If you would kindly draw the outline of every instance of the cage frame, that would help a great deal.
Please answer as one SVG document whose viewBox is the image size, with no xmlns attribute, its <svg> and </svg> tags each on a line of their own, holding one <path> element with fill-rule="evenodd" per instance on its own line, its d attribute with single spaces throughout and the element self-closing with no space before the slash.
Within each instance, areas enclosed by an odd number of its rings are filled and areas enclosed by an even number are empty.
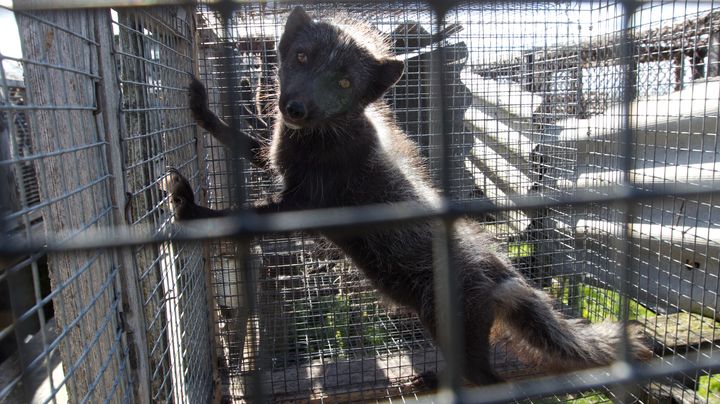
<svg viewBox="0 0 720 404">
<path fill-rule="evenodd" d="M 402 203 L 387 205 L 277 213 L 269 221 L 250 212 L 243 212 L 228 218 L 212 219 L 172 234 L 139 231 L 131 226 L 116 227 L 114 235 L 87 233 L 68 241 L 60 237 L 50 237 L 41 241 L 26 242 L 0 235 L 0 255 L 9 257 L 35 253 L 87 251 L 97 249 L 114 249 L 169 242 L 187 242 L 226 239 L 238 240 L 246 256 L 250 239 L 257 236 L 298 231 L 340 231 L 366 226 L 395 226 L 414 221 L 433 220 L 439 224 L 436 251 L 440 259 L 436 269 L 436 289 L 442 298 L 438 299 L 438 318 L 445 320 L 441 328 L 447 332 L 442 338 L 448 346 L 446 358 L 450 382 L 437 395 L 427 400 L 470 402 L 505 402 L 555 394 L 578 392 L 606 386 L 623 386 L 642 381 L 697 370 L 720 371 L 720 358 L 702 354 L 696 363 L 670 364 L 657 359 L 645 365 L 630 362 L 626 346 L 618 347 L 622 358 L 611 366 L 576 372 L 567 375 L 536 378 L 499 385 L 468 388 L 461 386 L 459 370 L 462 354 L 451 341 L 460 326 L 452 314 L 457 306 L 453 272 L 448 260 L 448 252 L 453 248 L 449 236 L 454 220 L 469 214 L 485 214 L 512 210 L 585 205 L 592 203 L 609 204 L 622 213 L 623 223 L 627 223 L 634 202 L 659 200 L 668 195 L 683 197 L 713 196 L 720 192 L 717 183 L 695 185 L 675 184 L 640 190 L 629 187 L 613 189 L 602 194 L 579 191 L 568 197 L 558 197 L 548 200 L 540 196 L 527 195 L 513 201 L 515 206 L 491 206 L 470 202 L 459 206 L 445 196 L 439 208 L 420 208 L 412 204 Z M 439 69 L 435 102 L 436 124 L 439 135 L 441 187 L 444 196 L 450 191 L 450 155 L 447 105 L 449 101 L 441 66 Z M 620 171 L 621 183 L 632 184 L 631 146 L 634 133 L 629 110 L 634 98 L 633 74 L 625 74 L 621 89 L 622 94 Z M 96 5 L 93 1 L 73 0 L 59 5 L 50 0 L 31 0 L 12 5 L 17 11 L 136 6 L 134 1 L 108 0 Z M 622 8 L 621 51 L 620 58 L 632 64 L 633 54 L 629 39 L 629 19 L 644 1 L 620 0 L 616 3 Z M 626 285 L 630 276 L 627 249 L 628 228 L 622 225 L 614 247 L 619 252 L 616 260 L 627 269 L 621 272 L 620 285 Z M 449 10 L 464 2 L 429 0 L 428 4 L 434 12 L 439 25 Z M 230 0 L 220 0 L 209 4 L 228 17 L 237 3 Z M 251 381 L 257 388 L 257 395 L 247 398 L 261 401 L 264 397 L 260 373 L 250 373 Z M 196 3 L 167 0 L 153 3 L 171 5 L 192 5 Z M 134 368 L 136 380 L 143 380 L 148 372 Z M 627 309 L 621 311 L 623 324 L 627 327 Z M 149 397 L 142 386 L 136 398 Z M 120 128 L 107 128 L 108 134 L 117 133 Z M 141 324 L 131 325 L 140 336 Z M 443 65 L 444 52 L 441 47 L 439 65 Z M 626 290 L 620 289 L 621 296 L 627 296 Z M 239 127 L 238 122 L 231 122 L 232 127 Z M 627 298 L 622 303 L 627 308 Z"/>
</svg>

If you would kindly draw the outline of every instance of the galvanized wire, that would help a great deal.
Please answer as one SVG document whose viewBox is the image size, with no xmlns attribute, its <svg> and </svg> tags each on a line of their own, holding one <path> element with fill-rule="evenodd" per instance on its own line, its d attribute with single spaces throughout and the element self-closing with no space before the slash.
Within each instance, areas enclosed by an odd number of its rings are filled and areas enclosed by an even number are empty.
<svg viewBox="0 0 720 404">
<path fill-rule="evenodd" d="M 442 223 L 437 251 L 441 257 L 453 248 L 447 241 L 454 219 L 473 215 L 500 241 L 520 271 L 558 301 L 558 308 L 571 317 L 640 321 L 656 344 L 656 361 L 642 367 L 621 360 L 609 367 L 553 378 L 533 378 L 512 384 L 465 390 L 456 380 L 450 393 L 432 399 L 480 402 L 547 400 L 567 401 L 584 395 L 626 402 L 655 400 L 664 387 L 687 399 L 719 399 L 708 378 L 720 367 L 717 355 L 718 231 L 717 94 L 711 93 L 720 61 L 714 60 L 719 20 L 712 2 L 588 2 L 570 3 L 402 3 L 355 2 L 305 5 L 321 19 L 347 13 L 393 35 L 396 53 L 406 60 L 408 73 L 387 96 L 401 127 L 415 140 L 444 196 L 440 209 L 420 208 L 413 203 L 283 213 L 260 217 L 250 212 L 173 229 L 160 187 L 165 166 L 176 166 L 190 179 L 198 197 L 214 208 L 241 208 L 276 191 L 276 183 L 204 134 L 198 155 L 184 90 L 196 56 L 201 80 L 208 86 L 212 109 L 236 127 L 257 118 L 256 99 L 237 89 L 269 90 L 277 62 L 275 45 L 291 5 L 224 2 L 197 7 L 199 54 L 193 55 L 191 25 L 170 10 L 119 10 L 113 25 L 119 36 L 116 53 L 120 70 L 124 182 L 131 195 L 127 208 L 130 226 L 95 229 L 112 207 L 100 207 L 87 225 L 43 235 L 6 233 L 0 246 L 1 257 L 19 257 L 0 277 L 0 284 L 28 265 L 32 270 L 36 301 L 18 320 L 41 313 L 76 277 L 46 293 L 39 286 L 45 253 L 132 246 L 138 281 L 142 291 L 152 399 L 194 402 L 210 396 L 213 356 L 218 358 L 221 393 L 229 400 L 323 398 L 342 401 L 416 398 L 424 392 L 409 383 L 415 375 L 445 366 L 434 345 L 413 314 L 387 307 L 350 261 L 309 231 L 345 232 L 431 220 Z M 2 111 L 14 122 L 11 139 L 19 145 L 12 159 L 0 155 L 0 168 L 38 166 L 38 173 L 24 170 L 24 204 L 3 214 L 5 221 L 31 226 L 36 213 L 60 203 L 72 208 L 71 199 L 113 179 L 107 170 L 85 184 L 68 181 L 63 196 L 34 198 L 44 160 L 118 146 L 103 139 L 25 155 L 24 114 L 58 111 L 94 112 L 96 105 L 22 105 L 10 103 L 10 84 L 5 80 Z M 121 375 L 128 371 L 121 330 L 101 369 Z M 16 57 L 3 58 L 100 80 L 100 73 Z M 438 287 L 453 296 L 453 273 L 441 260 L 436 272 Z M 524 370 L 502 347 L 493 350 L 497 366 L 511 372 Z M 411 43 L 446 30 L 451 33 L 418 52 Z M 90 314 L 107 324 L 119 307 L 116 298 L 105 313 Z M 457 343 L 458 327 L 448 325 L 448 343 Z M 16 334 L 16 323 L 0 330 L 0 339 Z M 457 373 L 461 351 L 446 361 Z M 125 376 L 117 376 L 117 390 L 128 391 Z M 452 305 L 439 304 L 442 313 L 453 313 Z M 20 384 L 21 373 L 1 394 Z M 211 271 L 209 282 L 201 275 L 204 265 Z M 35 0 L 24 7 L 49 6 Z M 45 358 L 56 346 L 46 342 Z M 268 136 L 268 129 L 257 127 L 255 133 Z M 75 383 L 72 369 L 64 382 Z M 100 334 L 82 336 L 96 341 Z M 78 267 L 77 278 L 88 272 Z M 87 361 L 88 349 L 78 359 Z M 119 366 L 109 364 L 117 355 Z"/>
</svg>

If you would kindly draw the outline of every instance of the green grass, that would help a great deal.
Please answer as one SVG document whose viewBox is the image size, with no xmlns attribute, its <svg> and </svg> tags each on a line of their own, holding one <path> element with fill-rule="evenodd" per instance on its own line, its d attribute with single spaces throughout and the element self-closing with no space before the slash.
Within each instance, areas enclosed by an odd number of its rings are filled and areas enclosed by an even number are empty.
<svg viewBox="0 0 720 404">
<path fill-rule="evenodd" d="M 593 391 L 583 393 L 561 396 L 553 398 L 534 400 L 531 402 L 540 403 L 547 403 L 547 404 L 560 402 L 564 403 L 581 404 L 599 404 L 612 403 L 612 400 L 602 393 Z"/>
<path fill-rule="evenodd" d="M 565 279 L 561 280 L 555 279 L 549 293 L 554 297 L 560 300 L 566 305 L 570 305 L 582 315 L 582 317 L 594 323 L 606 320 L 616 321 L 620 319 L 621 301 L 619 293 L 609 290 L 581 283 L 576 284 L 572 293 L 573 298 L 571 300 L 571 290 L 569 281 Z M 697 394 L 711 404 L 720 404 L 720 374 L 700 376 L 697 381 Z M 628 320 L 635 320 L 652 317 L 656 314 L 633 299 L 628 299 Z M 591 394 L 568 401 L 575 404 L 585 404 L 608 403 L 612 401 L 602 394 Z M 720 323 L 716 323 L 719 328 Z"/>
<path fill-rule="evenodd" d="M 508 250 L 508 254 L 509 258 L 513 259 L 526 258 L 532 256 L 534 252 L 534 245 L 530 243 L 518 242 L 512 242 L 507 245 Z"/>
<path fill-rule="evenodd" d="M 580 397 L 566 401 L 564 403 L 581 404 L 596 404 L 613 403 L 608 397 L 601 393 L 591 392 L 584 395 Z"/>
<path fill-rule="evenodd" d="M 565 305 L 571 306 L 580 313 L 582 317 L 593 323 L 601 322 L 606 320 L 617 321 L 621 318 L 621 295 L 617 292 L 581 283 L 577 283 L 574 287 L 574 291 L 572 291 L 568 280 L 564 279 L 554 283 L 550 290 L 550 294 L 554 297 L 561 300 Z M 628 299 L 629 310 L 628 315 L 628 320 L 636 320 L 644 318 L 654 317 L 655 313 L 645 307 L 635 300 Z"/>
<path fill-rule="evenodd" d="M 376 295 L 370 291 L 351 294 L 340 293 L 315 298 L 311 301 L 293 302 L 292 313 L 302 313 L 294 317 L 289 332 L 288 339 L 292 341 L 308 341 L 300 347 L 295 349 L 311 357 L 330 356 L 345 358 L 349 349 L 361 346 L 369 348 L 386 345 L 389 338 L 378 317 L 382 315 L 383 311 L 378 304 Z"/>
<path fill-rule="evenodd" d="M 704 375 L 699 377 L 697 381 L 697 393 L 701 398 L 706 399 L 708 403 L 713 404 L 720 404 L 720 374 L 714 374 L 712 375 Z"/>
<path fill-rule="evenodd" d="M 579 303 L 581 315 L 592 322 L 599 322 L 605 320 L 618 321 L 621 317 L 621 307 L 622 309 L 620 294 L 613 291 L 584 284 L 579 284 L 577 287 L 582 298 L 578 299 Z M 628 299 L 628 320 L 635 320 L 655 316 L 655 313 L 646 308 L 636 301 L 632 299 Z"/>
</svg>

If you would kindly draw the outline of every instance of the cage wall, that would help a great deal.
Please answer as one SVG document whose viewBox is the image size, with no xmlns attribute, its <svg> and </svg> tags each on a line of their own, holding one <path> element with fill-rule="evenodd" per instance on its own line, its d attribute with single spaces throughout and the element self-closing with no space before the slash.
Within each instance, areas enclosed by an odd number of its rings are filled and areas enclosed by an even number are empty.
<svg viewBox="0 0 720 404">
<path fill-rule="evenodd" d="M 620 184 L 640 190 L 663 184 L 691 184 L 716 180 L 717 129 L 718 19 L 712 3 L 645 3 L 631 17 L 623 38 L 627 10 L 618 2 L 473 4 L 450 9 L 440 25 L 426 4 L 305 4 L 309 12 L 320 19 L 355 18 L 368 22 L 388 35 L 394 53 L 406 63 L 406 74 L 386 97 L 399 124 L 417 144 L 439 186 L 441 182 L 441 151 L 437 139 L 437 94 L 432 91 L 439 75 L 446 85 L 448 121 L 445 130 L 451 144 L 449 196 L 456 202 L 507 208 L 526 198 L 538 196 L 550 202 L 587 194 L 608 195 Z M 324 398 L 341 401 L 413 396 L 420 391 L 411 383 L 418 374 L 443 367 L 443 359 L 415 317 L 383 302 L 348 261 L 307 233 L 264 239 L 252 246 L 251 275 L 236 275 L 239 264 L 217 252 L 212 268 L 220 307 L 218 338 L 226 387 L 224 395 L 238 399 L 245 397 L 244 375 L 255 366 L 261 369 L 266 390 L 276 400 Z M 523 273 L 556 298 L 563 313 L 593 322 L 621 318 L 622 297 L 630 302 L 630 318 L 642 322 L 660 357 L 693 359 L 702 348 L 714 349 L 717 243 L 717 205 L 712 196 L 698 198 L 673 196 L 626 206 L 603 203 L 490 212 L 476 217 L 501 243 Z M 270 122 L 277 46 L 290 5 L 256 5 L 238 4 L 226 27 L 220 14 L 202 6 L 199 10 L 201 78 L 215 95 L 210 106 L 229 122 L 235 117 L 264 137 L 269 132 L 258 117 Z M 632 400 L 718 400 L 708 371 L 702 371 L 638 386 Z M 211 207 L 238 207 L 223 150 L 206 134 Z M 245 166 L 240 195 L 247 201 L 260 200 L 277 189 L 267 176 Z M 495 348 L 495 364 L 507 378 L 522 378 L 539 372 L 522 365 L 501 346 Z M 622 127 L 625 114 L 633 133 L 629 177 L 623 181 Z M 615 390 L 601 389 L 577 395 L 556 395 L 554 399 L 618 400 Z M 244 313 L 248 290 L 256 290 L 257 318 Z M 624 265 L 630 266 L 627 290 L 620 283 Z M 630 99 L 626 114 L 620 108 Z"/>
<path fill-rule="evenodd" d="M 187 111 L 185 86 L 194 68 L 194 26 L 192 8 L 172 7 L 149 10 L 127 9 L 20 11 L 0 8 L 4 29 L 1 56 L 1 150 L 3 230 L 9 241 L 43 242 L 50 237 L 64 243 L 106 236 L 114 237 L 123 225 L 154 234 L 172 234 L 171 217 L 162 183 L 168 164 L 182 168 L 199 188 L 195 125 Z M 201 244 L 164 242 L 133 247 L 62 252 L 35 251 L 21 255 L 3 255 L 0 288 L 0 310 L 3 314 L 0 369 L 0 402 L 108 402 L 151 401 L 202 402 L 213 395 L 213 367 L 206 277 Z"/>
<path fill-rule="evenodd" d="M 0 10 L 0 17 L 17 25 L 17 49 L 0 48 L 2 75 L 0 160 L 3 231 L 0 282 L 0 399 L 8 401 L 165 401 L 254 400 L 258 389 L 271 401 L 355 401 L 423 399 L 430 392 L 416 381 L 425 372 L 443 370 L 446 362 L 413 312 L 383 300 L 343 253 L 313 233 L 302 232 L 247 238 L 231 231 L 209 241 L 180 242 L 165 192 L 167 167 L 175 167 L 191 181 L 196 198 L 215 208 L 241 208 L 268 197 L 279 188 L 270 174 L 253 169 L 207 134 L 199 133 L 187 106 L 186 87 L 193 72 L 209 87 L 210 107 L 230 123 L 263 137 L 269 136 L 276 87 L 277 45 L 291 4 L 232 3 L 228 20 L 215 6 L 33 11 Z M 591 378 L 534 380 L 545 372 L 523 363 L 502 345 L 492 347 L 494 366 L 508 380 L 530 379 L 524 389 L 469 390 L 467 400 L 505 402 L 541 390 L 539 401 L 718 402 L 717 366 L 699 366 L 716 357 L 718 247 L 717 140 L 720 18 L 713 2 L 470 3 L 451 7 L 439 23 L 435 9 L 426 3 L 306 3 L 305 8 L 317 18 L 351 18 L 365 21 L 387 34 L 395 56 L 406 63 L 406 73 L 385 98 L 399 124 L 415 142 L 434 179 L 458 209 L 466 209 L 500 244 L 523 274 L 552 296 L 563 313 L 592 322 L 625 317 L 642 323 L 660 364 L 683 370 L 645 382 L 637 372 L 629 382 L 608 369 L 610 385 L 596 386 Z M 446 157 L 441 136 L 450 142 Z"/>
</svg>

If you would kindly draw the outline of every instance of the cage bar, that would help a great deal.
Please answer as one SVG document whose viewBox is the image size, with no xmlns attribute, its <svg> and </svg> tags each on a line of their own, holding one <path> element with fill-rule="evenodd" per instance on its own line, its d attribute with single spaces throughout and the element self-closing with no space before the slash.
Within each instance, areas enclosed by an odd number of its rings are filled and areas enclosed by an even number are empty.
<svg viewBox="0 0 720 404">
<path fill-rule="evenodd" d="M 353 207 L 257 217 L 248 208 L 279 190 L 271 173 L 261 171 L 196 126 L 188 108 L 187 86 L 193 74 L 207 86 L 211 109 L 239 129 L 268 139 L 277 90 L 278 42 L 292 4 L 221 1 L 196 4 L 168 1 L 164 6 L 140 8 L 122 1 L 57 3 L 36 0 L 0 7 L 4 41 L 0 48 L 0 204 L 3 231 L 0 243 L 0 400 L 11 402 L 176 402 L 448 400 L 482 402 L 720 402 L 717 323 L 720 256 L 718 137 L 720 14 L 714 1 L 450 2 L 394 2 L 356 1 L 303 4 L 316 19 L 349 18 L 365 22 L 386 35 L 395 58 L 406 62 L 405 74 L 384 98 L 399 125 L 415 143 L 443 197 L 438 207 L 424 210 L 410 204 Z M 360 232 L 370 226 L 401 226 L 412 221 L 438 221 L 437 257 L 454 247 L 447 241 L 455 220 L 466 215 L 479 222 L 533 285 L 551 295 L 562 314 L 589 322 L 631 320 L 641 324 L 656 357 L 645 365 L 620 360 L 611 366 L 548 378 L 540 366 L 526 363 L 501 342 L 490 347 L 495 368 L 510 383 L 481 387 L 453 383 L 450 390 L 432 391 L 417 382 L 420 375 L 455 367 L 462 357 L 446 361 L 414 313 L 385 301 L 343 252 L 317 234 L 322 230 Z M 174 167 L 189 179 L 199 203 L 214 209 L 241 209 L 239 216 L 190 225 L 175 223 L 166 191 L 166 168 Z M 452 270 L 439 258 L 439 287 L 452 290 Z M 448 344 L 457 344 L 460 331 L 449 326 Z"/>
</svg>

